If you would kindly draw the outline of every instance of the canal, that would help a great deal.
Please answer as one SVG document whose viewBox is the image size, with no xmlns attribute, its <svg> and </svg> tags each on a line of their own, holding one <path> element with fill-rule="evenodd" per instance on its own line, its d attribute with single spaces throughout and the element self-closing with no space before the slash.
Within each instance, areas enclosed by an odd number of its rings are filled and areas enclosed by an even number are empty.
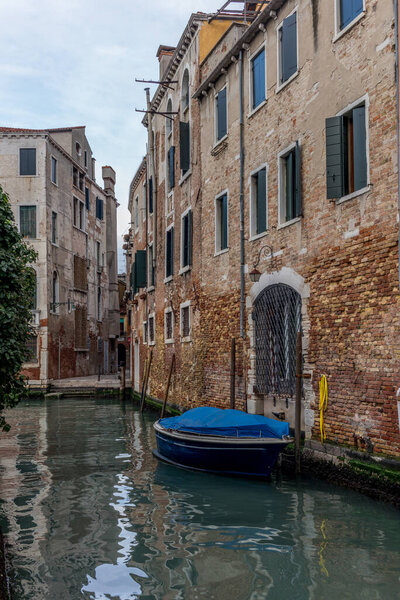
<svg viewBox="0 0 400 600">
<path fill-rule="evenodd" d="M 10 579 L 14 600 L 176 600 L 261 600 L 400 599 L 400 514 L 395 509 L 351 492 L 309 479 L 300 482 L 275 475 L 270 482 L 245 481 L 185 471 L 157 462 L 150 453 L 155 443 L 152 426 L 155 416 L 150 414 L 141 415 L 131 404 L 118 401 L 80 398 L 25 403 L 7 414 L 13 430 L 1 436 L 0 523 L 5 535 L 10 564 Z"/>
</svg>

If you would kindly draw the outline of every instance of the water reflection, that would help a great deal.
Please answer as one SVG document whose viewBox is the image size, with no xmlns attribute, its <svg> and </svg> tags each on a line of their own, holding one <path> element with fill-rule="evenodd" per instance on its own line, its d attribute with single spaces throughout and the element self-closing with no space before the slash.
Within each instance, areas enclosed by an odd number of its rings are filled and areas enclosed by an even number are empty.
<svg viewBox="0 0 400 600">
<path fill-rule="evenodd" d="M 121 406 L 118 402 L 82 398 L 21 406 L 10 413 L 14 429 L 0 440 L 2 504 L 0 514 L 12 557 L 13 600 L 74 600 L 189 599 L 248 600 L 357 598 L 381 600 L 400 598 L 399 512 L 354 494 L 312 481 L 295 482 L 290 480 L 263 482 L 240 480 L 184 471 L 155 461 L 151 453 L 154 442 L 151 416 L 142 416 L 128 404 Z"/>
</svg>

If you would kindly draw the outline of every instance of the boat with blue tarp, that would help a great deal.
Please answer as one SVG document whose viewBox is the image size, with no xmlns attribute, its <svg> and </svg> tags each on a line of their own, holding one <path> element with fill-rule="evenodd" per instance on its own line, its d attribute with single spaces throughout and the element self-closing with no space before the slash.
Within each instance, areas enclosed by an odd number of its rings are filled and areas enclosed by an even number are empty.
<svg viewBox="0 0 400 600">
<path fill-rule="evenodd" d="M 154 423 L 158 450 L 153 451 L 156 457 L 166 462 L 185 468 L 222 474 L 265 478 L 269 475 L 280 453 L 287 444 L 293 441 L 289 434 L 289 423 L 272 419 L 259 415 L 253 415 L 232 409 L 221 409 L 213 407 L 199 407 L 190 410 L 177 417 L 160 419 Z"/>
</svg>

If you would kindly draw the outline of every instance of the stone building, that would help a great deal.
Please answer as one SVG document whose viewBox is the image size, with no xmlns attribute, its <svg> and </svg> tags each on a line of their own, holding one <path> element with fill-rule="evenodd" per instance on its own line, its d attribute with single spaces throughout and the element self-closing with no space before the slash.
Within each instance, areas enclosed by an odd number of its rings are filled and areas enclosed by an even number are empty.
<svg viewBox="0 0 400 600">
<path fill-rule="evenodd" d="M 24 371 L 29 378 L 31 386 L 46 386 L 55 379 L 87 375 L 116 371 L 116 355 L 115 340 L 118 335 L 119 313 L 117 276 L 116 201 L 114 194 L 115 172 L 109 165 L 102 168 L 103 188 L 95 181 L 95 161 L 83 127 L 41 130 L 16 129 L 1 127 L 0 132 L 0 184 L 8 195 L 20 231 L 39 254 L 34 267 L 37 274 L 36 296 L 33 300 L 33 321 L 36 333 L 31 339 Z"/>
<path fill-rule="evenodd" d="M 326 436 L 329 441 L 400 458 L 399 419 L 396 396 L 400 383 L 398 207 L 394 3 L 390 0 L 365 0 L 321 2 L 306 0 L 271 0 L 260 13 L 244 23 L 222 16 L 193 16 L 187 27 L 199 22 L 188 51 L 183 45 L 188 28 L 176 49 L 158 52 L 167 64 L 160 75 L 162 80 L 177 81 L 172 91 L 160 86 L 149 104 L 149 110 L 176 112 L 170 125 L 162 115 L 150 115 L 144 122 L 149 132 L 149 178 L 156 172 L 158 187 L 154 206 L 156 227 L 155 290 L 142 289 L 155 317 L 154 368 L 150 377 L 150 394 L 161 398 L 172 351 L 177 355 L 174 400 L 184 409 L 201 403 L 229 407 L 231 339 L 236 341 L 235 393 L 237 407 L 269 416 L 280 413 L 294 425 L 296 333 L 302 331 L 303 370 L 311 376 L 303 382 L 303 428 L 307 438 L 319 438 L 319 380 L 326 374 L 330 395 L 325 416 Z M 175 183 L 172 192 L 167 188 L 171 147 L 185 148 L 185 69 L 189 68 L 190 165 L 186 179 L 174 162 Z M 181 257 L 186 254 L 184 213 L 192 209 L 191 266 L 186 272 Z M 222 22 L 225 30 L 202 53 L 202 32 Z M 174 225 L 174 271 L 167 275 L 168 230 Z M 167 335 L 167 310 L 173 313 L 173 338 Z M 181 308 L 189 305 L 187 321 Z"/>
</svg>

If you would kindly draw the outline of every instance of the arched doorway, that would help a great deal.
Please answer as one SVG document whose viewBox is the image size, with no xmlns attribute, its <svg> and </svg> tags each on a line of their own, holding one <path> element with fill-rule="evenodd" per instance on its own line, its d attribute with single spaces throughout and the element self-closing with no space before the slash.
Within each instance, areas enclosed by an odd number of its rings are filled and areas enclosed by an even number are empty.
<svg viewBox="0 0 400 600">
<path fill-rule="evenodd" d="M 126 349 L 124 345 L 120 343 L 119 345 L 118 343 L 118 366 L 119 368 L 122 362 L 125 364 L 126 367 Z"/>
<path fill-rule="evenodd" d="M 296 382 L 296 343 L 297 333 L 301 328 L 301 297 L 299 293 L 287 284 L 277 283 L 264 288 L 254 301 L 253 310 L 255 353 L 255 367 L 256 393 L 262 395 L 273 395 L 291 397 L 295 394 Z"/>
</svg>

